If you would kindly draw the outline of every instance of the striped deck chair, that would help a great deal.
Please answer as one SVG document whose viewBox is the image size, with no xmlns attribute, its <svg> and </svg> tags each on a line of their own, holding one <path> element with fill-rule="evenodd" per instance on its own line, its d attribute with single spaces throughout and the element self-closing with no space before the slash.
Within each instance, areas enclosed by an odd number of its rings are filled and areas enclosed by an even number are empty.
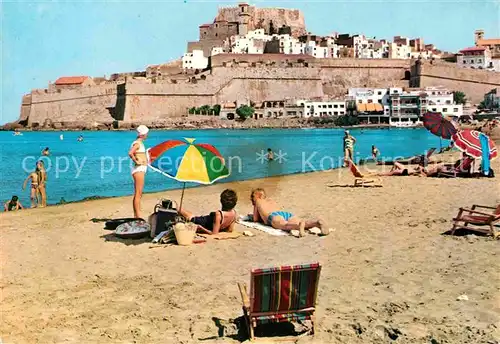
<svg viewBox="0 0 500 344">
<path fill-rule="evenodd" d="M 321 267 L 319 263 L 291 266 L 286 266 L 264 269 L 255 269 L 251 271 L 250 294 L 248 294 L 245 284 L 238 283 L 242 299 L 244 315 L 251 341 L 254 339 L 254 328 L 261 324 L 277 322 L 287 322 L 307 320 L 311 320 L 312 326 L 310 333 L 314 335 L 314 315 L 316 299 Z"/>
</svg>

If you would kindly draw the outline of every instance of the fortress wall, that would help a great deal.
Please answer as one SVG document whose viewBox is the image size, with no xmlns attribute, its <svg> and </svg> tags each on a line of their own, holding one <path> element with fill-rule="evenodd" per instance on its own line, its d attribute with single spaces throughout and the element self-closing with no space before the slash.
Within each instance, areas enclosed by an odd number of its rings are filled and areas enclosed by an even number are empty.
<svg viewBox="0 0 500 344">
<path fill-rule="evenodd" d="M 210 62 L 212 68 L 219 67 L 223 67 L 225 62 L 229 68 L 234 65 L 239 65 L 247 63 L 247 64 L 256 63 L 259 69 L 262 65 L 271 64 L 273 61 L 277 67 L 281 64 L 294 63 L 298 63 L 299 61 L 306 62 L 310 62 L 315 60 L 315 58 L 309 55 L 296 55 L 274 54 L 234 54 L 228 53 L 226 54 L 218 54 L 211 57 Z"/>
<path fill-rule="evenodd" d="M 375 68 L 398 69 L 403 69 L 410 70 L 411 64 L 411 60 L 395 59 L 366 59 L 344 58 L 326 58 L 324 59 L 314 59 L 313 65 L 323 68 Z"/>
<path fill-rule="evenodd" d="M 250 68 L 237 67 L 233 68 L 215 68 L 206 80 L 200 80 L 195 84 L 188 83 L 184 84 L 159 83 L 155 84 L 126 84 L 125 107 L 123 117 L 124 121 L 137 121 L 144 120 L 148 121 L 168 117 L 176 117 L 185 114 L 187 109 L 194 106 L 211 105 L 220 104 L 225 102 L 246 101 L 261 102 L 268 99 L 303 98 L 314 97 L 322 96 L 321 82 L 318 69 L 276 68 Z"/>
<path fill-rule="evenodd" d="M 43 124 L 47 118 L 54 122 L 77 121 L 87 121 L 108 122 L 113 120 L 107 108 L 113 108 L 116 103 L 116 85 L 112 84 L 87 87 L 83 87 L 79 89 L 65 90 L 60 92 L 48 93 L 38 91 L 32 93 L 31 109 L 30 110 L 28 124 L 35 123 Z"/>
<path fill-rule="evenodd" d="M 233 80 L 225 87 L 221 91 L 215 95 L 214 99 L 216 103 L 232 102 L 237 101 L 261 103 L 266 100 L 304 99 L 323 96 L 322 84 L 320 79 L 272 79 L 268 80 L 264 79 L 245 79 L 239 78 Z"/>
<path fill-rule="evenodd" d="M 496 87 L 500 87 L 500 72 L 496 72 L 481 70 L 476 70 L 463 68 L 459 68 L 454 65 L 447 65 L 443 63 L 431 65 L 427 63 L 422 63 L 418 75 L 419 87 L 439 86 L 443 86 L 455 91 L 460 91 L 464 92 L 469 100 L 473 103 L 478 103 L 484 99 L 484 94 Z"/>
<path fill-rule="evenodd" d="M 315 62 L 321 71 L 320 73 L 322 80 L 324 93 L 332 97 L 339 97 L 345 95 L 349 88 L 356 87 L 409 87 L 407 78 L 410 70 L 410 60 L 380 59 L 381 60 L 368 59 L 322 59 Z"/>
<path fill-rule="evenodd" d="M 27 94 L 22 97 L 21 110 L 20 116 L 18 120 L 18 121 L 22 121 L 24 122 L 28 120 L 30 114 L 31 108 L 31 104 L 32 98 L 31 94 Z"/>
<path fill-rule="evenodd" d="M 199 107 L 206 104 L 212 104 L 212 96 L 208 95 L 166 95 L 145 94 L 141 95 L 127 95 L 126 97 L 124 121 L 141 122 L 141 121 L 148 122 L 168 118 L 178 117 L 187 114 L 187 109 L 193 107 Z"/>
</svg>

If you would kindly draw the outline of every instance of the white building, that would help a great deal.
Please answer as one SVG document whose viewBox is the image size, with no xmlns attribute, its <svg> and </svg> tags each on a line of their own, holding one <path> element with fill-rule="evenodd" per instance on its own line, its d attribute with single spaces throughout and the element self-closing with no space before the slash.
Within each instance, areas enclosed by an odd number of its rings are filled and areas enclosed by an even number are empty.
<svg viewBox="0 0 500 344">
<path fill-rule="evenodd" d="M 405 45 L 396 43 L 389 43 L 389 52 L 388 57 L 392 59 L 407 59 L 411 58 L 411 48 L 409 45 Z"/>
<path fill-rule="evenodd" d="M 315 44 L 317 43 L 313 41 L 309 41 L 306 45 L 305 50 L 305 54 L 310 55 L 316 58 L 325 58 L 329 57 L 329 49 L 326 47 L 322 47 Z"/>
<path fill-rule="evenodd" d="M 193 50 L 193 52 L 191 53 L 185 53 L 183 57 L 182 58 L 182 68 L 185 69 L 204 69 L 208 67 L 208 58 L 204 56 L 204 54 L 202 50 Z"/>
<path fill-rule="evenodd" d="M 213 56 L 224 53 L 224 48 L 222 47 L 213 47 L 211 50 L 211 56 Z"/>
<path fill-rule="evenodd" d="M 457 56 L 457 65 L 462 68 L 483 69 L 494 69 L 494 66 L 489 48 L 485 47 L 473 47 L 461 50 Z"/>
<path fill-rule="evenodd" d="M 303 113 L 305 118 L 314 117 L 322 117 L 341 116 L 346 114 L 346 104 L 345 100 L 333 100 L 329 101 L 306 101 L 298 103 L 303 105 Z"/>
<path fill-rule="evenodd" d="M 439 112 L 444 116 L 452 117 L 451 116 L 455 117 L 459 117 L 463 115 L 463 105 L 461 104 L 456 104 L 444 105 L 446 104 L 436 105 L 437 104 L 432 105 L 428 104 L 427 107 L 427 111 L 435 112 Z"/>
<path fill-rule="evenodd" d="M 447 89 L 440 87 L 427 87 L 422 90 L 412 90 L 408 93 L 418 95 L 425 91 L 427 99 L 429 105 L 450 105 L 454 103 L 453 96 L 453 92 Z"/>
<path fill-rule="evenodd" d="M 390 90 L 386 88 L 350 88 L 348 91 L 348 98 L 354 100 L 356 104 L 356 108 L 358 112 L 364 112 L 379 113 L 377 114 L 388 116 L 390 112 L 389 106 L 389 102 L 390 96 L 389 94 Z"/>
<path fill-rule="evenodd" d="M 304 54 L 305 50 L 306 44 L 301 42 L 297 39 L 287 34 L 283 34 L 285 35 L 277 35 L 276 37 L 279 41 L 280 49 L 280 53 L 287 54 Z"/>
</svg>

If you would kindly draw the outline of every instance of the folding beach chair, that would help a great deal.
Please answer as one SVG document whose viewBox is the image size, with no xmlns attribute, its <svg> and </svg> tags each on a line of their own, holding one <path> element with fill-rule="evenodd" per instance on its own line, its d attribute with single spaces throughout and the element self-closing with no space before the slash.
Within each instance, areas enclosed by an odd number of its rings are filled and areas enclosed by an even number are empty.
<svg viewBox="0 0 500 344">
<path fill-rule="evenodd" d="M 453 166 L 446 170 L 438 172 L 437 177 L 446 177 L 450 178 L 463 177 L 467 177 L 471 175 L 471 170 L 474 159 L 470 157 L 467 157 L 461 161 L 459 165 L 455 167 Z"/>
<path fill-rule="evenodd" d="M 495 238 L 499 237 L 500 233 L 495 231 L 494 225 L 500 221 L 500 203 L 496 208 L 487 206 L 473 205 L 471 209 L 465 208 L 460 208 L 457 217 L 453 219 L 453 226 L 450 233 L 453 235 L 457 229 L 462 228 L 469 230 L 490 234 Z M 477 208 L 488 209 L 491 211 L 478 211 Z M 475 227 L 470 227 L 469 225 L 473 225 Z M 485 226 L 482 229 L 481 226 Z"/>
<path fill-rule="evenodd" d="M 355 179 L 354 181 L 354 185 L 355 187 L 362 186 L 382 186 L 381 184 L 381 180 L 379 177 L 375 177 L 372 175 L 365 175 L 360 172 L 358 168 L 351 159 L 348 158 L 347 161 L 349 169 L 353 175 Z"/>
<path fill-rule="evenodd" d="M 312 326 L 310 333 L 314 335 L 314 314 L 321 267 L 318 262 L 304 265 L 286 266 L 264 269 L 255 269 L 251 271 L 250 294 L 247 293 L 247 289 L 245 284 L 238 283 L 243 305 L 243 310 L 250 338 L 254 340 L 254 328 L 261 324 L 272 323 L 311 320 Z"/>
</svg>

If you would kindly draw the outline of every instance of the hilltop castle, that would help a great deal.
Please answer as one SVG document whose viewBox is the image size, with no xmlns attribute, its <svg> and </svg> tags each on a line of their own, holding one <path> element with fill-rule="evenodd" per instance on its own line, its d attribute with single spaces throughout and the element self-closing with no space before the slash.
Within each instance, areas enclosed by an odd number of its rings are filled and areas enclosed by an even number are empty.
<svg viewBox="0 0 500 344">
<path fill-rule="evenodd" d="M 235 7 L 227 7 L 219 8 L 218 13 L 213 22 L 209 24 L 203 24 L 199 26 L 199 41 L 192 42 L 188 42 L 187 51 L 200 50 L 204 52 L 205 56 L 209 56 L 212 48 L 223 46 L 225 41 L 236 35 L 244 36 L 250 31 L 259 29 L 263 29 L 266 34 L 283 34 L 287 33 L 295 37 L 306 34 L 306 29 L 303 14 L 298 10 L 293 9 L 269 8 L 259 8 L 242 3 Z"/>
</svg>

